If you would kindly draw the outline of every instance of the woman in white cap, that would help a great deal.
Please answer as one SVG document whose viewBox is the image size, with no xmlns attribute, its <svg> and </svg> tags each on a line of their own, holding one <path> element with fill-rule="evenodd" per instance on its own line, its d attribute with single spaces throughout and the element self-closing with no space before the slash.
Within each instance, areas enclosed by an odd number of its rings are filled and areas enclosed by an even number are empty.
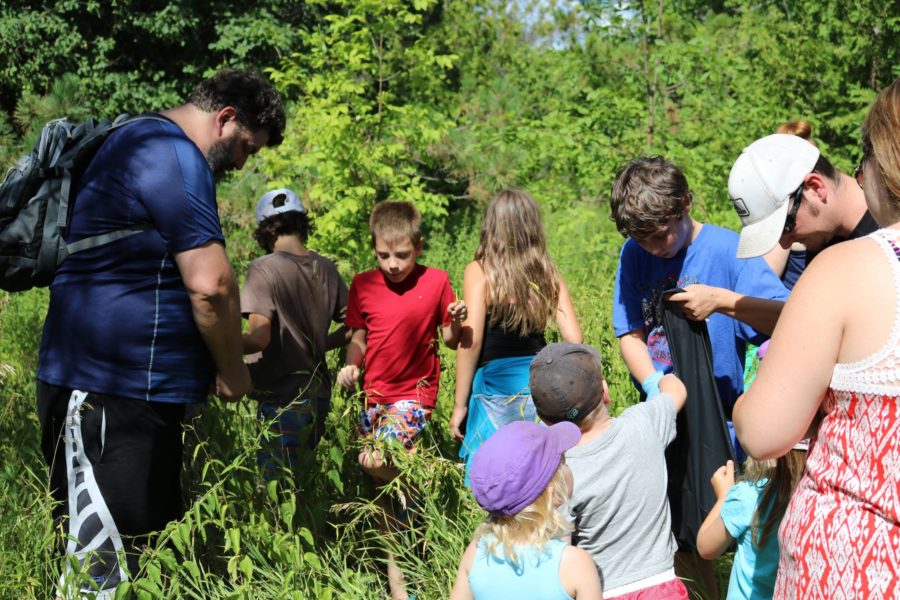
<svg viewBox="0 0 900 600">
<path fill-rule="evenodd" d="M 801 276 L 781 315 L 755 383 L 734 407 L 734 422 L 739 436 L 749 453 L 759 460 L 783 455 L 812 428 L 813 435 L 803 479 L 798 483 L 779 532 L 781 551 L 775 598 L 892 598 L 900 596 L 900 431 L 900 158 L 900 83 L 899 79 L 879 94 L 862 127 L 863 156 L 856 178 L 864 190 L 868 208 L 883 228 L 861 239 L 850 240 L 823 251 Z"/>
</svg>

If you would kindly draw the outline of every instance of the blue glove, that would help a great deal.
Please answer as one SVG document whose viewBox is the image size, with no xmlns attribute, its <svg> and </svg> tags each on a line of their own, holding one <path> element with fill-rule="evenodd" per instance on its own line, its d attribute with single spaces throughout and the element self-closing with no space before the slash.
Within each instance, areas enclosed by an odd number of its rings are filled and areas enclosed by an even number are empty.
<svg viewBox="0 0 900 600">
<path fill-rule="evenodd" d="M 659 383 L 665 374 L 661 371 L 655 371 L 655 372 L 645 378 L 645 379 L 641 384 L 642 389 L 646 395 L 648 399 L 660 394 Z"/>
</svg>

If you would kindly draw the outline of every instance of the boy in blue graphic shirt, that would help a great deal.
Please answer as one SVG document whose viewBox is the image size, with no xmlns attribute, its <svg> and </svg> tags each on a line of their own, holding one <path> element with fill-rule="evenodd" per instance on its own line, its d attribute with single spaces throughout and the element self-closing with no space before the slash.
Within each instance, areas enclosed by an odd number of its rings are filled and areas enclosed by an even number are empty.
<svg viewBox="0 0 900 600">
<path fill-rule="evenodd" d="M 684 174 L 673 164 L 659 156 L 632 160 L 618 172 L 610 198 L 611 216 L 621 234 L 628 238 L 622 248 L 615 281 L 613 304 L 613 323 L 622 356 L 631 374 L 648 396 L 658 393 L 657 385 L 663 375 L 672 371 L 672 360 L 660 318 L 656 313 L 657 302 L 664 292 L 677 287 L 685 291 L 671 295 L 670 300 L 680 302 L 686 318 L 707 321 L 713 357 L 713 369 L 719 394 L 727 415 L 743 389 L 743 367 L 746 343 L 760 344 L 772 331 L 789 292 L 762 258 L 736 259 L 738 234 L 724 228 L 698 222 L 690 214 L 692 196 Z"/>
<path fill-rule="evenodd" d="M 650 393 L 654 391 L 654 381 L 672 370 L 672 362 L 662 325 L 655 313 L 655 307 L 662 292 L 678 287 L 686 290 L 669 298 L 682 303 L 685 315 L 690 319 L 707 321 L 713 354 L 713 366 L 720 395 L 727 412 L 743 390 L 742 376 L 745 345 L 748 341 L 760 343 L 773 329 L 789 291 L 761 258 L 736 259 L 738 233 L 694 220 L 690 214 L 692 198 L 686 179 L 679 169 L 661 157 L 635 159 L 621 169 L 614 183 L 610 201 L 612 217 L 621 233 L 628 238 L 623 246 L 616 275 L 613 304 L 613 324 L 623 358 L 633 377 Z"/>
</svg>

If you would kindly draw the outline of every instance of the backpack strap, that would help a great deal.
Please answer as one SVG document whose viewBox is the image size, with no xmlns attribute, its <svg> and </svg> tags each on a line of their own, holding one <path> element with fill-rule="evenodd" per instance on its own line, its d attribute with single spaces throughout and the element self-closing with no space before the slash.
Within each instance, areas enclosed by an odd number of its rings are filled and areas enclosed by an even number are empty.
<svg viewBox="0 0 900 600">
<path fill-rule="evenodd" d="M 151 229 L 149 223 L 83 238 L 75 242 L 66 244 L 66 254 L 69 255 L 108 244 Z M 122 114 L 115 118 L 108 132 L 111 133 L 125 125 L 142 120 L 154 120 L 166 123 L 173 123 L 170 119 L 152 113 L 132 117 L 127 114 Z M 71 184 L 71 176 L 68 170 L 65 170 L 62 184 L 62 198 L 68 198 Z M 60 210 L 58 217 L 58 225 L 64 227 L 67 222 L 67 210 Z"/>
<path fill-rule="evenodd" d="M 126 113 L 121 114 L 114 119 L 111 125 L 110 133 L 116 129 L 133 122 L 144 120 L 154 120 L 171 124 L 175 122 L 157 113 L 151 112 L 132 117 Z"/>
</svg>

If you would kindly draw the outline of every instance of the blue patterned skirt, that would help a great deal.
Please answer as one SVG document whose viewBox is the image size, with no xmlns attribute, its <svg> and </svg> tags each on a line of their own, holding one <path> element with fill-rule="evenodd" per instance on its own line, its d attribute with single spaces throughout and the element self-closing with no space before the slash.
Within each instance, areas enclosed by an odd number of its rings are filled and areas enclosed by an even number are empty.
<svg viewBox="0 0 900 600">
<path fill-rule="evenodd" d="M 533 356 L 510 357 L 492 360 L 477 370 L 474 377 L 468 408 L 465 437 L 458 455 L 466 462 L 466 485 L 469 485 L 469 472 L 472 460 L 480 445 L 502 426 L 514 421 L 523 420 L 539 422 L 529 389 L 529 369 Z"/>
</svg>

